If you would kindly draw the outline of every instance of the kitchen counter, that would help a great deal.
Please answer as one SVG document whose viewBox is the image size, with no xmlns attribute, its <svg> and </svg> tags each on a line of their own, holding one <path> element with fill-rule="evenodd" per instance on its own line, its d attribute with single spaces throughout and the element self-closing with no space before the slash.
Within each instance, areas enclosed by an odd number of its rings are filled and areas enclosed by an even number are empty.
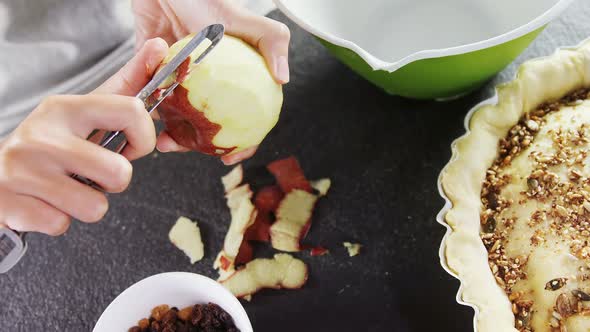
<svg viewBox="0 0 590 332">
<path fill-rule="evenodd" d="M 493 85 L 512 78 L 518 65 L 527 59 L 552 53 L 559 46 L 576 44 L 590 34 L 590 1 L 578 1 L 557 21 L 551 24 L 521 57 L 484 88 L 459 100 L 443 103 L 414 101 L 386 95 L 332 58 L 316 40 L 275 11 L 270 16 L 288 23 L 292 30 L 291 59 L 291 83 L 285 87 L 284 109 L 279 123 L 266 140 L 255 157 L 244 164 L 251 179 L 266 178 L 262 166 L 273 160 L 291 155 L 297 156 L 309 178 L 330 177 L 333 181 L 331 192 L 318 205 L 307 242 L 330 248 L 330 255 L 312 258 L 307 251 L 297 254 L 311 267 L 309 281 L 303 289 L 295 291 L 263 291 L 244 304 L 256 331 L 468 331 L 472 329 L 472 309 L 456 304 L 455 296 L 459 283 L 440 267 L 438 253 L 444 228 L 436 223 L 435 216 L 443 205 L 436 186 L 438 174 L 450 157 L 450 143 L 464 132 L 463 118 L 472 106 L 493 94 Z M 133 183 L 126 193 L 110 196 L 111 209 L 105 219 L 96 225 L 74 224 L 65 236 L 53 238 L 36 234 L 29 235 L 30 250 L 21 263 L 7 275 L 0 276 L 0 331 L 89 331 L 105 308 L 121 291 L 142 278 L 165 271 L 189 271 L 215 277 L 212 265 L 230 221 L 219 178 L 230 170 L 215 159 L 194 153 L 165 155 L 155 153 L 135 163 Z M 169 243 L 167 233 L 180 215 L 198 220 L 204 237 L 206 258 L 191 266 L 187 257 Z M 349 258 L 342 244 L 343 240 L 364 244 L 360 256 Z M 271 256 L 272 250 L 259 248 L 258 255 Z"/>
</svg>

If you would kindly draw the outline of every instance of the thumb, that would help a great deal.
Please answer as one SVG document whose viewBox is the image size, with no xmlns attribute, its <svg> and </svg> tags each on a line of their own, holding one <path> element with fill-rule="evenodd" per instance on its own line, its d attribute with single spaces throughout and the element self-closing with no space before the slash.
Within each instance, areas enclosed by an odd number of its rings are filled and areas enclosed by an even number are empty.
<svg viewBox="0 0 590 332">
<path fill-rule="evenodd" d="M 161 62 L 167 54 L 168 50 L 168 45 L 162 38 L 155 38 L 147 41 L 134 57 L 114 75 L 92 92 L 98 94 L 116 94 L 128 96 L 134 96 L 148 83 Z"/>
</svg>

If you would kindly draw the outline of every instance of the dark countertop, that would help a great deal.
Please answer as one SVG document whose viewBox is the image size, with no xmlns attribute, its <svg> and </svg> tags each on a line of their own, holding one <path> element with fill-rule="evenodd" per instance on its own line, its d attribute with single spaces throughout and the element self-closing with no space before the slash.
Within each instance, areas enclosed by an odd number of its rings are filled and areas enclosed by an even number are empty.
<svg viewBox="0 0 590 332">
<path fill-rule="evenodd" d="M 458 100 L 446 103 L 412 101 L 386 95 L 353 73 L 329 55 L 314 39 L 292 24 L 291 82 L 285 89 L 285 102 L 281 120 L 253 159 L 245 163 L 250 175 L 258 174 L 263 165 L 275 159 L 293 154 L 299 158 L 309 178 L 332 177 L 332 191 L 318 206 L 308 241 L 328 247 L 332 253 L 322 257 L 310 257 L 307 252 L 299 254 L 310 266 L 311 274 L 307 285 L 300 291 L 263 291 L 245 306 L 256 331 L 470 331 L 473 311 L 454 302 L 459 283 L 440 268 L 438 250 L 445 229 L 436 223 L 435 217 L 443 203 L 435 187 L 438 174 L 449 158 L 451 141 L 463 133 L 463 117 L 473 105 L 492 94 L 492 84 L 512 78 L 518 63 L 533 57 L 550 54 L 556 47 L 576 44 L 590 34 L 590 2 L 578 1 L 561 19 L 551 25 L 523 55 L 484 89 Z M 64 237 L 55 238 L 34 234 L 29 236 L 30 250 L 20 265 L 8 274 L 0 277 L 0 331 L 89 331 L 110 301 L 124 289 L 142 278 L 165 271 L 191 271 L 215 277 L 211 264 L 221 245 L 229 220 L 219 179 L 228 169 L 212 158 L 192 153 L 172 155 L 157 154 L 136 162 L 134 179 L 130 191 L 110 197 L 111 209 L 104 221 L 95 225 L 74 224 Z M 180 214 L 200 221 L 206 247 L 206 259 L 194 265 L 167 241 L 167 232 Z M 360 256 L 349 258 L 340 243 L 347 240 L 357 241 L 365 245 Z M 282 15 L 273 12 L 272 17 L 287 21 Z"/>
</svg>

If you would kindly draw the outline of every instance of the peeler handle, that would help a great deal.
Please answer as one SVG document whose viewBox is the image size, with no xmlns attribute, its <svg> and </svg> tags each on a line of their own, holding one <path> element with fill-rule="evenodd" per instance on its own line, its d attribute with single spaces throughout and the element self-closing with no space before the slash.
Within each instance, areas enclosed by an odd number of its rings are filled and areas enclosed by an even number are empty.
<svg viewBox="0 0 590 332">
<path fill-rule="evenodd" d="M 24 255 L 27 249 L 27 244 L 24 239 L 25 233 L 17 232 L 5 227 L 0 227 L 0 274 L 6 273 L 8 271 L 17 264 Z"/>
<path fill-rule="evenodd" d="M 225 30 L 223 24 L 212 24 L 201 31 L 158 73 L 151 80 L 136 96 L 138 98 L 143 101 L 148 113 L 151 113 L 166 97 L 170 95 L 180 82 L 173 83 L 155 97 L 151 95 L 158 89 L 162 82 L 185 61 L 201 42 L 208 38 L 211 42 L 211 45 L 199 55 L 193 64 L 199 64 L 204 58 L 219 42 L 222 38 Z M 17 264 L 24 255 L 27 249 L 27 244 L 25 240 L 26 232 L 18 232 L 5 227 L 0 227 L 0 274 L 5 273 Z M 117 153 L 121 152 L 127 144 L 126 136 L 121 131 L 105 132 L 99 145 Z M 105 191 L 98 184 L 91 180 L 77 174 L 72 174 L 70 177 L 76 180 L 100 191 Z M 92 137 L 97 134 L 96 130 L 91 136 Z"/>
</svg>

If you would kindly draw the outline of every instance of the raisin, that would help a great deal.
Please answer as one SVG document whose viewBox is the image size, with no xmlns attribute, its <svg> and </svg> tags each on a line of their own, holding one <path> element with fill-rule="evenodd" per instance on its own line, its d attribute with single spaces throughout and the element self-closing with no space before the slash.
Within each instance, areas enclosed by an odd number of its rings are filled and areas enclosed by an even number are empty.
<svg viewBox="0 0 590 332">
<path fill-rule="evenodd" d="M 162 332 L 176 332 L 176 328 L 175 325 L 169 325 L 165 326 L 162 330 Z"/>
<path fill-rule="evenodd" d="M 170 310 L 164 314 L 161 320 L 162 323 L 166 325 L 175 323 L 177 319 L 177 311 L 171 310 Z"/>
<path fill-rule="evenodd" d="M 181 321 L 177 321 L 176 324 L 176 332 L 190 332 L 190 325 L 187 323 Z"/>
<path fill-rule="evenodd" d="M 164 314 L 169 311 L 169 306 L 167 305 L 161 305 L 152 309 L 151 317 L 152 317 L 157 321 L 161 320 Z"/>
<path fill-rule="evenodd" d="M 150 332 L 161 332 L 161 326 L 159 322 L 157 321 L 153 321 L 150 326 Z"/>
<path fill-rule="evenodd" d="M 194 306 L 191 315 L 191 321 L 192 325 L 196 326 L 200 326 L 200 324 L 203 318 L 203 310 L 204 306 L 199 304 L 198 304 Z"/>
<path fill-rule="evenodd" d="M 145 318 L 139 321 L 137 326 L 132 327 L 128 332 L 241 332 L 236 327 L 231 316 L 222 308 L 216 304 L 212 303 L 205 304 L 197 304 L 191 307 L 184 308 L 180 310 L 176 307 L 171 308 L 166 305 L 162 305 L 154 308 L 149 319 Z"/>
</svg>

